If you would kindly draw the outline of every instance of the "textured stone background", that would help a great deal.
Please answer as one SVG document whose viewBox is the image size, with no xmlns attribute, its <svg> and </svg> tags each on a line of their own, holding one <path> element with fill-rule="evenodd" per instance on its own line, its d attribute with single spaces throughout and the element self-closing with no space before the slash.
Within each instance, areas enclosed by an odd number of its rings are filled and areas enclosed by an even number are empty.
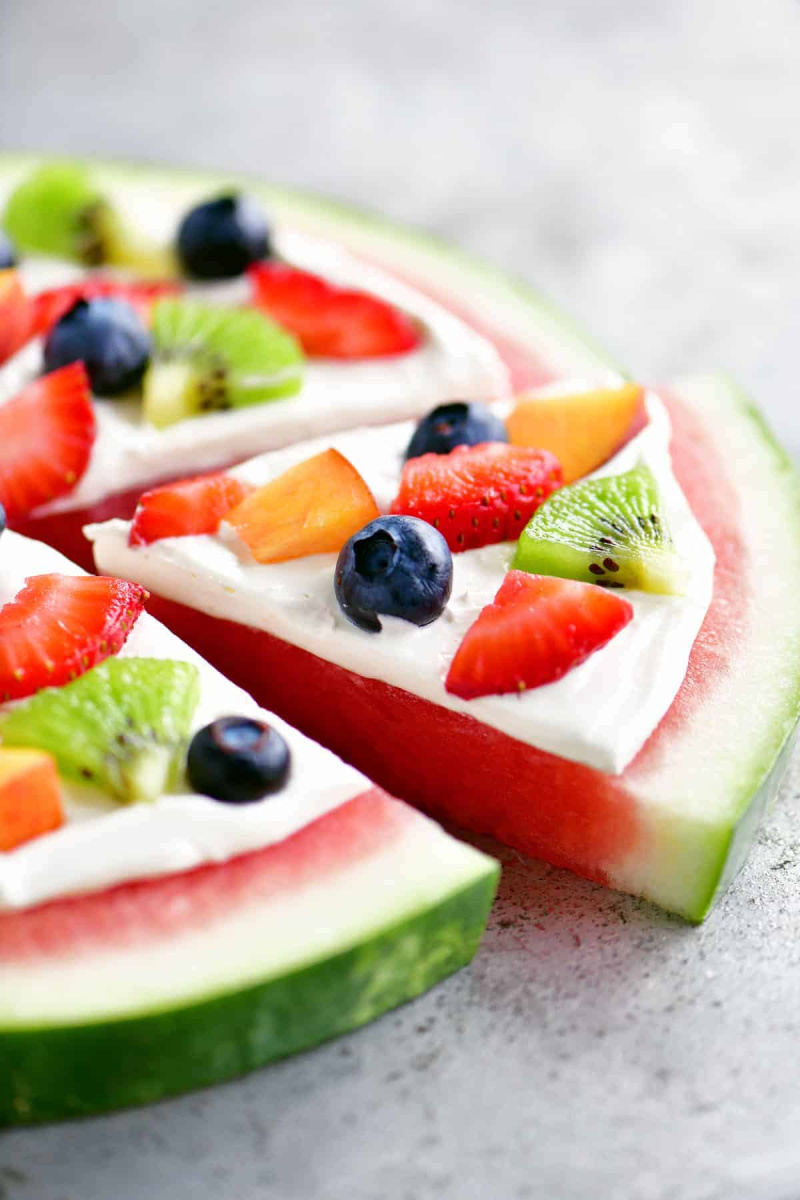
<svg viewBox="0 0 800 1200">
<path fill-rule="evenodd" d="M 786 441 L 800 455 L 797 384 L 800 260 L 800 5 L 786 0 L 675 0 L 659 5 L 626 0 L 403 0 L 301 0 L 275 7 L 266 0 L 127 0 L 0 0 L 0 140 L 4 148 L 40 148 L 239 168 L 342 196 L 444 234 L 531 281 L 572 312 L 639 375 L 656 380 L 693 368 L 728 367 L 758 396 Z M 800 1195 L 800 814 L 796 774 L 747 868 L 707 926 L 693 931 L 644 906 L 511 856 L 491 933 L 473 967 L 417 1003 L 350 1038 L 230 1086 L 148 1110 L 67 1127 L 0 1135 L 0 1196 L 5 1200 L 186 1200 L 222 1196 L 237 1200 L 794 1200 Z"/>
</svg>

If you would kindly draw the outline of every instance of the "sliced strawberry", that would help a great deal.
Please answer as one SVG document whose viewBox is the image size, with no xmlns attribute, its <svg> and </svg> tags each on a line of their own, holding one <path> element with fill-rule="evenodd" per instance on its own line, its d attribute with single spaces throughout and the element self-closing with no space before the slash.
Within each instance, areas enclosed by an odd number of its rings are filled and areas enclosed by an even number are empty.
<svg viewBox="0 0 800 1200">
<path fill-rule="evenodd" d="M 146 320 L 153 302 L 163 296 L 179 294 L 184 289 L 178 281 L 126 282 L 100 276 L 90 276 L 75 283 L 40 292 L 31 300 L 33 333 L 46 335 L 53 326 L 79 299 L 88 300 L 104 297 L 112 297 L 129 301 Z"/>
<path fill-rule="evenodd" d="M 387 302 L 363 292 L 338 288 L 319 277 L 279 262 L 266 262 L 253 265 L 249 271 L 254 303 L 279 324 L 297 337 L 307 354 L 314 356 L 354 359 L 399 355 L 415 348 L 421 340 L 418 328 L 408 316 Z"/>
<path fill-rule="evenodd" d="M 226 514 L 252 492 L 253 488 L 223 473 L 216 473 L 183 480 L 147 491 L 139 498 L 128 541 L 131 546 L 144 545 L 168 537 L 215 533 Z"/>
<path fill-rule="evenodd" d="M 140 585 L 112 578 L 49 574 L 29 578 L 14 600 L 0 608 L 0 701 L 24 698 L 47 686 L 59 686 L 82 674 L 122 648 L 149 595 Z"/>
<path fill-rule="evenodd" d="M 13 398 L 0 406 L 0 501 L 9 519 L 13 520 L 58 497 L 70 492 L 86 470 L 96 434 L 95 419 L 87 375 L 82 363 L 74 363 L 35 380 Z"/>
<path fill-rule="evenodd" d="M 4 362 L 19 349 L 32 334 L 32 304 L 25 295 L 17 270 L 12 269 L 0 270 L 0 363 Z"/>
<path fill-rule="evenodd" d="M 430 453 L 408 460 L 403 467 L 399 492 L 391 508 L 392 513 L 419 517 L 439 529 L 454 552 L 517 538 L 536 509 L 561 484 L 561 468 L 556 458 L 547 451 L 498 443 L 485 443 L 477 446 L 458 447 L 446 455 Z"/>
<path fill-rule="evenodd" d="M 589 584 L 512 570 L 506 576 L 493 602 L 483 609 L 464 637 L 452 662 L 445 684 L 447 691 L 466 699 L 492 694 L 519 692 L 557 680 L 611 640 L 634 617 L 631 604 L 616 594 Z"/>
</svg>

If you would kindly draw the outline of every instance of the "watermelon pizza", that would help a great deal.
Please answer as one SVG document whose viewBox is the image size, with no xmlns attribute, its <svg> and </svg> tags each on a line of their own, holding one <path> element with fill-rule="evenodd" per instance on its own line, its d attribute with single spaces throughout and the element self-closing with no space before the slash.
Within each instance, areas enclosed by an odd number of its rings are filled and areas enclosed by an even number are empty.
<svg viewBox="0 0 800 1200">
<path fill-rule="evenodd" d="M 64 611 L 84 639 L 23 652 L 9 639 L 0 789 L 7 801 L 0 860 L 0 952 L 9 994 L 0 996 L 7 1121 L 37 1119 L 142 1102 L 231 1075 L 362 1023 L 468 961 L 477 943 L 495 883 L 493 863 L 437 829 L 423 812 L 701 921 L 742 863 L 791 751 L 800 703 L 798 480 L 752 403 L 725 377 L 694 377 L 664 389 L 640 386 L 536 295 L 434 240 L 326 201 L 240 179 L 97 164 L 50 164 L 12 157 L 0 162 L 0 197 L 12 249 L 0 272 L 0 497 L 11 525 L 102 571 L 93 603 L 53 576 L 78 578 L 62 563 L 11 576 L 0 618 L 18 630 L 32 613 Z M 215 798 L 214 757 L 253 736 L 275 789 L 241 805 Z M 233 710 L 198 721 L 185 666 L 190 663 Z M 297 761 L 326 765 L 285 821 Z M 159 651 L 137 657 L 180 667 L 130 667 L 141 631 L 158 628 Z M 165 855 L 120 831 L 164 820 Z M 116 872 L 69 846 L 102 838 Z M 5 534 L 11 564 L 34 543 Z M 139 613 L 144 604 L 183 640 L 180 644 Z M 138 694 L 150 701 L 132 715 L 123 705 Z M 129 672 L 157 670 L 138 690 Z"/>
</svg>

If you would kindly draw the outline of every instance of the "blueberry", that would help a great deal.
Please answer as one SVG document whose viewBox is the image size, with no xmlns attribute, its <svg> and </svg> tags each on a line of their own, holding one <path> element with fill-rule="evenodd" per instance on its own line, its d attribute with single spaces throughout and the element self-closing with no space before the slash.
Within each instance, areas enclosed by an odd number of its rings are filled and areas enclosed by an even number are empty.
<svg viewBox="0 0 800 1200">
<path fill-rule="evenodd" d="M 196 792 L 227 803 L 240 804 L 254 802 L 282 788 L 288 777 L 290 765 L 290 751 L 283 737 L 269 725 L 254 718 L 231 716 L 217 719 L 197 732 L 192 739 L 188 750 L 187 771 L 190 784 Z"/>
<path fill-rule="evenodd" d="M 0 228 L 0 271 L 14 267 L 17 262 L 17 257 L 13 246 L 7 235 Z"/>
<path fill-rule="evenodd" d="M 102 396 L 114 396 L 124 392 L 140 381 L 148 364 L 151 347 L 150 336 L 135 309 L 127 302 L 114 298 L 99 298 L 88 301 L 78 300 L 56 324 L 48 335 L 44 349 L 45 369 L 51 371 L 79 360 L 85 364 L 93 391 Z"/>
<path fill-rule="evenodd" d="M 438 406 L 419 422 L 406 450 L 406 460 L 427 453 L 446 454 L 456 447 L 462 445 L 472 446 L 487 442 L 508 442 L 508 435 L 503 421 L 481 402 L 452 401 Z"/>
<path fill-rule="evenodd" d="M 229 194 L 197 205 L 182 220 L 178 234 L 178 254 L 184 271 L 187 275 L 200 279 L 226 279 L 241 275 L 250 264 L 270 255 L 269 231 L 266 220 L 258 205 L 248 198 L 238 194 Z"/>
<path fill-rule="evenodd" d="M 370 632 L 379 632 L 382 627 L 377 614 L 396 616 L 421 626 L 428 624 L 440 616 L 451 595 L 453 570 L 451 553 L 443 536 L 432 526 L 415 517 L 401 516 L 382 516 L 370 522 L 347 542 L 340 552 L 336 566 L 334 584 L 336 597 L 344 614 L 358 627 Z"/>
</svg>

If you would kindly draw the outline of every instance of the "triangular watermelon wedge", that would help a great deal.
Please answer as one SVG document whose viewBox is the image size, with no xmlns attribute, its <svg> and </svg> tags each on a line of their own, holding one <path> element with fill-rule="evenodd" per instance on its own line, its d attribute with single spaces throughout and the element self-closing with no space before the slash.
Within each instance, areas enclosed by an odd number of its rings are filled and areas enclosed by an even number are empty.
<svg viewBox="0 0 800 1200">
<path fill-rule="evenodd" d="M 669 712 L 622 775 L 608 774 L 535 749 L 468 716 L 322 659 L 269 633 L 213 618 L 225 605 L 207 586 L 198 600 L 207 613 L 156 599 L 157 613 L 259 698 L 394 792 L 437 816 L 621 890 L 643 896 L 693 921 L 702 921 L 743 862 L 763 812 L 777 792 L 800 712 L 800 489 L 795 471 L 749 400 L 725 377 L 694 378 L 662 393 L 672 420 L 673 468 L 696 515 L 714 545 L 717 563 L 712 604 L 692 653 L 687 675 Z M 99 544 L 99 566 L 128 574 L 156 591 L 166 579 L 126 551 L 124 531 L 108 531 Z M 414 754 L 397 754 L 398 729 Z M 176 599 L 181 592 L 179 572 L 170 578 Z"/>
<path fill-rule="evenodd" d="M 0 854 L 0 1125 L 59 1119 L 148 1102 L 229 1078 L 355 1028 L 421 993 L 468 962 L 478 946 L 497 883 L 498 864 L 347 768 L 285 726 L 296 790 L 282 816 L 269 806 L 282 802 L 278 793 L 244 809 L 192 795 L 188 783 L 152 802 L 108 808 L 96 797 L 80 809 L 82 816 Z M 196 665 L 202 696 L 232 713 L 254 714 L 252 702 L 146 614 L 141 614 L 123 649 L 126 656 L 162 657 Z M 4 600 L 36 570 L 74 576 L 76 568 L 55 551 L 6 531 L 1 540 L 4 568 L 0 597 Z M 76 799 L 62 773 L 67 813 Z M 262 833 L 250 841 L 254 820 Z"/>
</svg>

